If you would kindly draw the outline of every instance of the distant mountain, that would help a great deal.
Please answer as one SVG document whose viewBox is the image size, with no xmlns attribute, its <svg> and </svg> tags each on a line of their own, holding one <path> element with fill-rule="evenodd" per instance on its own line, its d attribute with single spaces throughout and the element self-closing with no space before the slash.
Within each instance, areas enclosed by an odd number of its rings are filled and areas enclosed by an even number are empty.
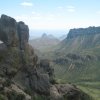
<svg viewBox="0 0 100 100">
<path fill-rule="evenodd" d="M 51 34 L 49 35 L 45 34 L 47 33 L 42 33 L 44 34 L 39 38 L 30 40 L 29 43 L 35 48 L 41 51 L 42 53 L 42 51 L 46 51 L 47 49 L 47 51 L 52 47 L 58 44 L 60 41 L 52 35 Z"/>
<path fill-rule="evenodd" d="M 67 38 L 74 38 L 78 36 L 91 35 L 100 34 L 100 27 L 87 27 L 89 28 L 85 28 L 71 29 L 69 32 Z"/>
<path fill-rule="evenodd" d="M 66 38 L 60 43 L 56 49 L 57 53 L 58 51 L 61 52 L 68 54 L 66 53 L 74 53 L 72 52 L 77 53 L 81 52 L 81 53 L 85 51 L 86 49 L 90 50 L 89 49 L 93 50 L 92 49 L 96 48 L 98 49 L 100 45 L 100 27 L 90 27 L 86 28 L 72 29 L 71 29 L 68 34 Z M 96 52 L 95 53 L 95 54 L 100 52 L 98 51 Z"/>
<path fill-rule="evenodd" d="M 62 29 L 63 30 L 58 29 L 52 30 L 54 29 L 48 29 L 50 30 L 44 29 L 45 30 L 42 29 L 38 30 L 40 29 L 34 30 L 36 29 L 32 30 L 31 28 L 30 33 L 30 40 L 38 38 L 42 36 L 44 32 L 47 34 L 51 34 L 55 37 L 59 39 L 59 37 L 63 36 L 63 35 L 68 33 L 68 30 Z"/>
<path fill-rule="evenodd" d="M 64 40 L 67 36 L 65 33 L 64 35 L 60 36 L 59 39 L 60 41 Z"/>
<path fill-rule="evenodd" d="M 100 77 L 99 79 L 100 71 L 100 27 L 87 27 L 89 28 L 85 28 L 71 29 L 68 34 L 66 38 L 57 45 L 55 46 L 54 51 L 48 52 L 50 53 L 44 53 L 46 54 L 42 56 L 42 58 L 44 57 L 50 59 L 52 62 L 52 66 L 54 66 L 55 71 L 55 75 L 57 79 L 61 82 L 69 82 L 78 84 L 78 85 L 88 93 L 96 98 L 96 99 L 93 100 L 99 100 L 99 96 L 100 92 L 98 88 L 99 86 L 100 88 Z M 92 95 L 91 91 L 94 91 Z M 96 92 L 97 91 L 99 92 Z"/>
</svg>

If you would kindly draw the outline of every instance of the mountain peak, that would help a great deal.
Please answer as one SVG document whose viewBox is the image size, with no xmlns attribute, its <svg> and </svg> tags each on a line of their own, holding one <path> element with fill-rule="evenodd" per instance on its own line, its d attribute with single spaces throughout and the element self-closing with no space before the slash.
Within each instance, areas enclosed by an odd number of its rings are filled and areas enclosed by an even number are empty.
<svg viewBox="0 0 100 100">
<path fill-rule="evenodd" d="M 43 33 L 42 36 L 42 38 L 44 38 L 48 37 L 46 33 Z"/>
</svg>

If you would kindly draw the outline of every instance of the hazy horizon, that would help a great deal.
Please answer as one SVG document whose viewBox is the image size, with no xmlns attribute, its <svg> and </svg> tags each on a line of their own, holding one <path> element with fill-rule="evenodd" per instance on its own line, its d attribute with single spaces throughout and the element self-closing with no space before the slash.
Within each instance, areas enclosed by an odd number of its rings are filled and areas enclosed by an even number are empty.
<svg viewBox="0 0 100 100">
<path fill-rule="evenodd" d="M 2 0 L 0 3 L 0 15 L 3 14 L 5 14 L 9 16 L 13 17 L 18 21 L 23 21 L 29 26 L 31 36 L 34 36 L 38 34 L 36 34 L 31 32 L 33 30 L 68 30 L 74 28 L 80 28 L 92 26 L 100 26 L 100 1 L 96 0 L 76 0 Z M 55 35 L 57 35 L 55 32 L 49 33 Z M 45 32 L 48 34 L 49 34 L 48 31 L 44 31 Z M 41 33 L 39 35 L 40 36 L 43 31 L 41 31 Z M 63 35 L 63 31 L 61 34 Z"/>
<path fill-rule="evenodd" d="M 69 30 L 53 30 L 41 29 L 43 30 L 39 29 L 41 30 L 37 29 L 38 30 L 34 29 L 36 30 L 30 30 L 30 39 L 33 39 L 41 37 L 45 32 L 47 35 L 52 35 L 57 38 L 59 38 L 63 36 L 63 35 L 67 35 L 67 34 Z"/>
<path fill-rule="evenodd" d="M 41 37 L 45 32 L 47 35 L 52 35 L 57 38 L 59 38 L 65 35 L 67 36 L 68 32 L 69 34 L 70 29 L 66 30 L 68 29 L 30 29 L 30 33 L 29 31 L 30 35 L 30 39 L 33 39 Z M 89 26 L 87 27 L 76 27 L 78 28 L 82 28 L 95 27 L 100 27 L 100 26 Z M 73 29 L 75 28 L 70 28 Z"/>
</svg>

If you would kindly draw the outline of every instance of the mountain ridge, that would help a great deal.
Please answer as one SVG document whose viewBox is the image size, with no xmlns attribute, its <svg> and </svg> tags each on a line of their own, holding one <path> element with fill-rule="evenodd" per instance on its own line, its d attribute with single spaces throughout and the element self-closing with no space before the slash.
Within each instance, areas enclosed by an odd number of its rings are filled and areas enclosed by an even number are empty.
<svg viewBox="0 0 100 100">
<path fill-rule="evenodd" d="M 57 51 L 58 52 L 62 51 L 60 52 L 64 52 L 65 49 L 66 53 L 70 53 L 77 52 L 75 53 L 79 52 L 77 53 L 84 51 L 86 49 L 91 49 L 99 47 L 100 41 L 99 42 L 100 38 L 100 27 L 88 27 L 90 28 L 85 28 L 71 29 L 68 34 L 67 37 L 68 38 L 65 38 L 62 42 L 58 43 L 60 44 L 56 47 L 55 52 Z"/>
<path fill-rule="evenodd" d="M 67 36 L 67 39 L 77 37 L 77 36 L 88 35 L 96 34 L 100 34 L 100 26 L 96 27 L 95 26 L 91 26 L 87 28 L 78 28 L 70 29 L 70 30 Z"/>
</svg>

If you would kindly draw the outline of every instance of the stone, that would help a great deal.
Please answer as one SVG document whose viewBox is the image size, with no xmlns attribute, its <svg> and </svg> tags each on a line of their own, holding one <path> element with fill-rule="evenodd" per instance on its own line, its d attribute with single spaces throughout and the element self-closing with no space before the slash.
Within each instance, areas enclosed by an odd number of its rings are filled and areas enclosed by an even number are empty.
<svg viewBox="0 0 100 100">
<path fill-rule="evenodd" d="M 12 18 L 5 15 L 2 15 L 0 19 L 0 40 L 4 42 L 7 46 L 17 46 L 18 45 L 18 41 L 17 30 L 17 25 L 16 20 Z"/>
<path fill-rule="evenodd" d="M 4 15 L 2 15 L 0 19 L 0 40 L 4 42 L 7 46 L 18 46 L 19 45 L 21 49 L 24 49 L 25 48 L 25 44 L 28 43 L 29 37 L 29 30 L 28 26 L 23 23 L 25 22 L 18 22 L 17 24 L 16 20 L 8 16 Z"/>
<path fill-rule="evenodd" d="M 51 97 L 50 100 L 92 100 L 92 98 L 83 92 L 74 85 L 70 84 L 54 84 L 56 85 L 52 85 L 50 89 L 50 93 Z"/>
<path fill-rule="evenodd" d="M 17 29 L 20 43 L 20 49 L 25 49 L 27 42 L 28 44 L 29 36 L 29 30 L 28 26 L 23 23 L 25 22 L 20 21 L 22 22 L 18 22 L 17 25 Z"/>
</svg>

